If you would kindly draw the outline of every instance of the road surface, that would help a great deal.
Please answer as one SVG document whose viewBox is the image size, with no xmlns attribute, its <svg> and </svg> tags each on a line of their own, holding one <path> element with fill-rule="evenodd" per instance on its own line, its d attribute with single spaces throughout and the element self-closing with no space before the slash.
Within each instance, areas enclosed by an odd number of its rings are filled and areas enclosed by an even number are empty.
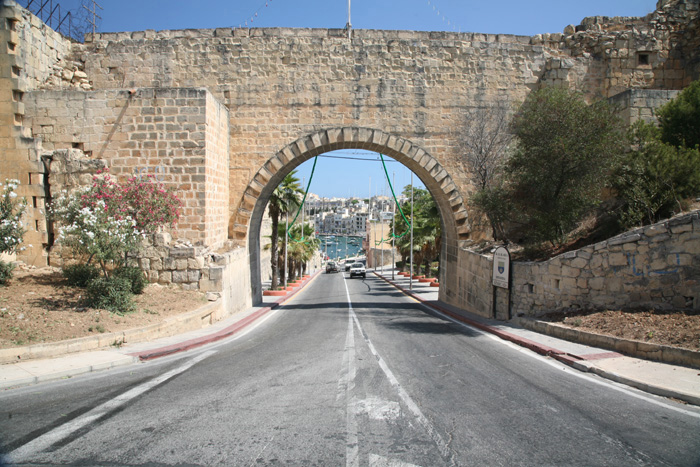
<svg viewBox="0 0 700 467">
<path fill-rule="evenodd" d="M 280 465 L 315 466 L 624 465 L 700 466 L 700 409 L 650 395 L 587 375 L 431 312 L 376 277 L 348 279 L 348 273 L 322 275 L 243 336 L 191 352 L 122 369 L 0 393 L 1 450 L 7 463 L 106 465 Z"/>
</svg>

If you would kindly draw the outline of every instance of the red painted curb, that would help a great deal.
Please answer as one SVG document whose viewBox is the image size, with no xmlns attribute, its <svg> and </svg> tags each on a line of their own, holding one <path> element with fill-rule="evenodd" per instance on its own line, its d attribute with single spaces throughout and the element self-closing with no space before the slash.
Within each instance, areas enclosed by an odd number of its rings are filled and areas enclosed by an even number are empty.
<svg viewBox="0 0 700 467">
<path fill-rule="evenodd" d="M 303 287 L 293 289 L 291 293 L 283 291 L 284 295 L 274 302 L 268 307 L 263 307 L 245 318 L 225 328 L 218 332 L 206 336 L 159 348 L 141 352 L 129 354 L 127 355 L 138 357 L 141 361 L 151 360 L 191 349 L 221 340 L 238 332 L 280 305 L 301 290 Z M 303 285 L 309 282 L 320 273 L 320 271 L 311 276 Z"/>
<path fill-rule="evenodd" d="M 264 296 L 283 296 L 287 294 L 287 290 L 266 290 L 262 292 Z"/>
<path fill-rule="evenodd" d="M 276 307 L 264 307 L 242 320 L 216 333 L 210 335 L 157 349 L 131 354 L 129 355 L 138 357 L 141 361 L 149 360 L 188 350 L 210 343 L 214 342 L 229 336 L 235 333 Z"/>
</svg>

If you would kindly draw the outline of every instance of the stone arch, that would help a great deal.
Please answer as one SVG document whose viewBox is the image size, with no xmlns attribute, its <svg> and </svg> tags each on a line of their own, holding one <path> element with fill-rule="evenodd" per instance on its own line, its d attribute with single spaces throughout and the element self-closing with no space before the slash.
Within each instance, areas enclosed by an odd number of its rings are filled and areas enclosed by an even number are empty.
<svg viewBox="0 0 700 467">
<path fill-rule="evenodd" d="M 356 127 L 346 127 L 320 130 L 296 140 L 279 151 L 260 168 L 244 191 L 242 202 L 234 217 L 231 230 L 233 239 L 243 244 L 247 239 L 251 270 L 252 295 L 254 303 L 260 302 L 262 295 L 260 273 L 260 229 L 264 210 L 273 191 L 288 173 L 304 162 L 320 154 L 339 149 L 363 149 L 382 153 L 400 162 L 416 174 L 424 184 L 435 200 L 439 210 L 443 229 L 443 236 L 441 261 L 443 261 L 442 274 L 450 274 L 451 267 L 456 267 L 456 250 L 462 242 L 469 239 L 470 231 L 466 206 L 459 189 L 443 166 L 423 149 L 404 138 L 375 129 Z M 440 290 L 441 298 L 450 292 Z"/>
</svg>

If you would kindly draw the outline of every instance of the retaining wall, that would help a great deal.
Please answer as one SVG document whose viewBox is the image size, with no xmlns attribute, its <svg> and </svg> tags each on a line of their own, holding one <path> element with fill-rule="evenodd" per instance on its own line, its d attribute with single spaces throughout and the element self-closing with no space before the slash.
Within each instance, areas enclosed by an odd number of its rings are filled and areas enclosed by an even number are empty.
<svg viewBox="0 0 700 467">
<path fill-rule="evenodd" d="M 549 312 L 576 309 L 618 309 L 625 308 L 700 309 L 700 211 L 695 211 L 655 224 L 635 229 L 603 242 L 561 255 L 544 262 L 512 262 L 512 270 L 510 315 L 537 316 Z M 493 289 L 491 285 L 492 258 L 464 249 L 460 249 L 457 269 L 458 293 L 454 300 L 446 300 L 451 304 L 482 316 L 493 316 Z M 508 301 L 498 299 L 500 309 Z M 499 319 L 508 315 L 499 309 Z"/>
</svg>

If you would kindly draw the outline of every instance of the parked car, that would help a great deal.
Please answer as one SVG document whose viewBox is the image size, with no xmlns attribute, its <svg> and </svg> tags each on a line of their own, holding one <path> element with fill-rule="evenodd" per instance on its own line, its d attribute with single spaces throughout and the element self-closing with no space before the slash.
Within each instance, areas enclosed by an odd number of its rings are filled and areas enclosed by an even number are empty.
<svg viewBox="0 0 700 467">
<path fill-rule="evenodd" d="M 346 272 L 350 270 L 352 263 L 348 261 L 346 261 L 345 264 L 345 270 Z"/>
<path fill-rule="evenodd" d="M 329 261 L 326 265 L 326 273 L 331 273 L 335 272 L 335 273 L 339 272 L 338 266 L 337 263 L 333 262 L 334 261 Z"/>
<path fill-rule="evenodd" d="M 351 264 L 350 271 L 350 278 L 353 278 L 355 276 L 362 276 L 364 279 L 366 276 L 366 272 L 365 267 L 363 263 L 357 262 L 355 262 Z"/>
</svg>

